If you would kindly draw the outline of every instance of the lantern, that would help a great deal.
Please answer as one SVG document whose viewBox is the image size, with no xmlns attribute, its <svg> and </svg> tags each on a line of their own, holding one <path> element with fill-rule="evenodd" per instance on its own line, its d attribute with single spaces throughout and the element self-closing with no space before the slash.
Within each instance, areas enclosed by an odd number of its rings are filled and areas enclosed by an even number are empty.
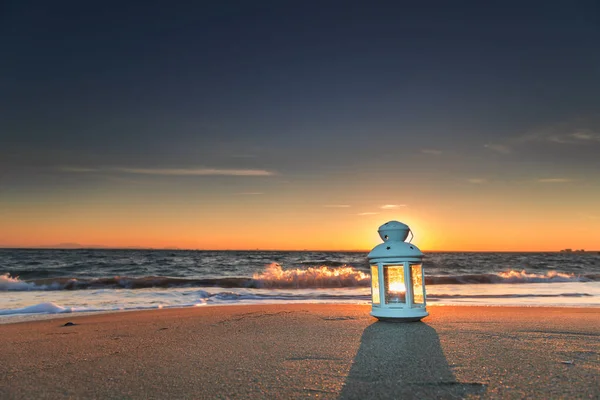
<svg viewBox="0 0 600 400">
<path fill-rule="evenodd" d="M 427 316 L 424 271 L 422 266 L 423 254 L 415 245 L 405 241 L 411 231 L 407 225 L 397 221 L 390 221 L 379 227 L 378 233 L 384 242 L 375 247 L 368 255 L 371 271 L 372 311 L 371 315 L 381 320 L 404 322 L 418 321 Z"/>
</svg>

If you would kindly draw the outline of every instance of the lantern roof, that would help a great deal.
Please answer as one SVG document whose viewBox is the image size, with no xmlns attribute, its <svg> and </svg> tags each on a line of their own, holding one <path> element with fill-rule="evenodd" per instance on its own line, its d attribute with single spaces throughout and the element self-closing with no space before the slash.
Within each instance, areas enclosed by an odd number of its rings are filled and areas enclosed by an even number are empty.
<svg viewBox="0 0 600 400">
<path fill-rule="evenodd" d="M 418 247 L 411 243 L 396 241 L 387 241 L 376 246 L 368 255 L 368 259 L 393 258 L 408 258 L 423 257 L 424 255 Z"/>
</svg>

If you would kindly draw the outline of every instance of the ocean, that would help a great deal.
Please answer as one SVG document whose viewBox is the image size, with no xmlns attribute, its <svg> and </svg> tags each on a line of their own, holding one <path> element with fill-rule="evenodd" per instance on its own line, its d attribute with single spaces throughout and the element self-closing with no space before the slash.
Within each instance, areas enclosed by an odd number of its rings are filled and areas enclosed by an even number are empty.
<svg viewBox="0 0 600 400">
<path fill-rule="evenodd" d="M 26 316 L 30 319 L 53 314 L 238 304 L 287 303 L 293 302 L 370 304 L 370 277 L 367 252 L 268 251 L 109 250 L 101 249 L 62 250 L 54 249 L 0 249 L 0 322 L 8 322 Z M 428 252 L 425 256 L 423 265 L 426 277 L 427 305 L 468 305 L 567 306 L 600 307 L 600 252 L 544 253 L 455 252 Z"/>
</svg>

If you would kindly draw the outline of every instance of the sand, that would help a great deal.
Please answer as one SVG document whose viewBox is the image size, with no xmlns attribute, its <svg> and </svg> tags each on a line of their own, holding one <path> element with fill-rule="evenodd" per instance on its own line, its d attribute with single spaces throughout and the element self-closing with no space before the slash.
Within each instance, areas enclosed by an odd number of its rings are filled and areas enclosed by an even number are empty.
<svg viewBox="0 0 600 400">
<path fill-rule="evenodd" d="M 216 307 L 143 311 L 84 316 L 72 315 L 58 319 L 1 325 L 0 399 L 105 398 L 109 399 L 224 398 L 254 399 L 323 398 L 329 399 L 492 398 L 600 398 L 600 309 L 589 308 L 497 307 L 429 307 L 430 316 L 420 323 L 398 324 L 378 322 L 368 315 L 370 306 L 296 304 Z M 70 320 L 76 325 L 62 326 Z"/>
</svg>

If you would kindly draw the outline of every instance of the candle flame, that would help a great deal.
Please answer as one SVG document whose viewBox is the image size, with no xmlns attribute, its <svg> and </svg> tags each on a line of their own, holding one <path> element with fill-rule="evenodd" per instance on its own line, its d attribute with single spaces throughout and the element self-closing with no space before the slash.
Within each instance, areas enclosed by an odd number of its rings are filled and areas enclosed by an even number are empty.
<svg viewBox="0 0 600 400">
<path fill-rule="evenodd" d="M 404 283 L 400 282 L 390 282 L 388 289 L 389 287 L 389 292 L 406 292 L 406 286 Z"/>
</svg>

